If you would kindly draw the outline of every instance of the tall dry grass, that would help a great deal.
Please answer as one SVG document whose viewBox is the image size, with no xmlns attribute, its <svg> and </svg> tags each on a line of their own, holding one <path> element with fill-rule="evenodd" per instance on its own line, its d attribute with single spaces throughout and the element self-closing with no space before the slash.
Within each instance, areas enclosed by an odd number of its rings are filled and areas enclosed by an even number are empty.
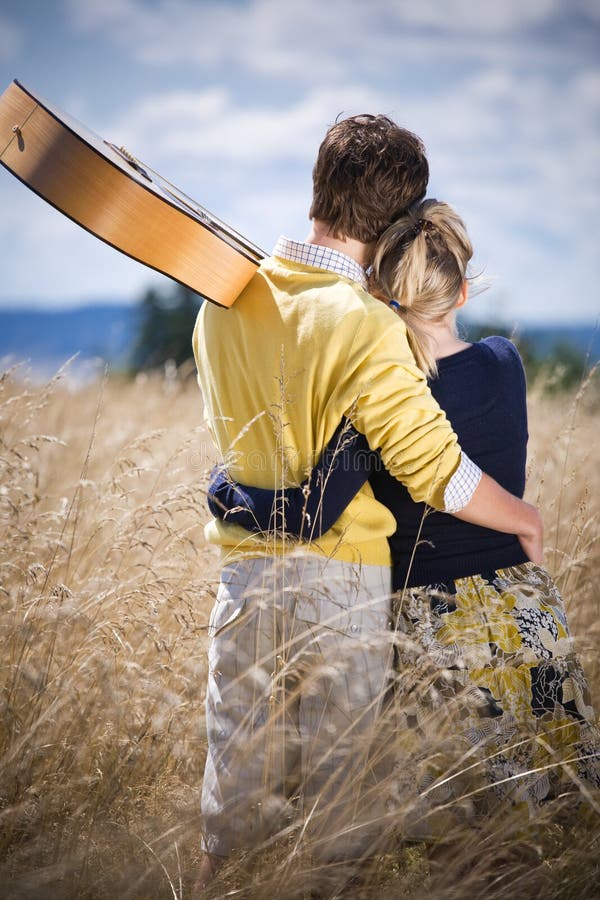
<svg viewBox="0 0 600 900">
<path fill-rule="evenodd" d="M 0 897 L 24 898 L 186 898 L 199 854 L 198 804 L 205 752 L 203 718 L 208 618 L 219 574 L 217 551 L 204 543 L 204 487 L 213 452 L 203 424 L 200 397 L 191 373 L 146 376 L 132 382 L 110 378 L 75 388 L 61 374 L 44 386 L 30 385 L 17 369 L 0 380 L 0 510 L 3 538 L 0 560 L 1 695 L 0 774 Z M 600 567 L 598 406 L 589 387 L 577 396 L 548 397 L 535 385 L 530 398 L 529 499 L 539 500 L 546 524 L 547 564 L 561 587 L 596 704 L 600 709 Z M 599 875 L 596 819 L 582 828 L 565 818 L 548 822 L 542 852 L 515 838 L 502 843 L 506 864 L 490 878 L 488 838 L 464 835 L 455 867 L 430 861 L 422 845 L 395 845 L 374 860 L 362 886 L 344 889 L 332 881 L 326 896 L 433 897 L 477 896 L 480 889 L 489 897 L 533 896 L 543 888 L 545 897 L 591 897 Z M 308 897 L 314 873 L 300 852 L 292 859 L 284 843 L 230 864 L 216 883 L 211 896 Z"/>
</svg>

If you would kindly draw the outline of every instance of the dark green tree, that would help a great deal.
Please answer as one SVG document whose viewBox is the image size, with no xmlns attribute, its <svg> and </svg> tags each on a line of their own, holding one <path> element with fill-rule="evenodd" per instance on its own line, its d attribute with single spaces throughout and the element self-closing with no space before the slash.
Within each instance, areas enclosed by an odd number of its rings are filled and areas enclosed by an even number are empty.
<svg viewBox="0 0 600 900">
<path fill-rule="evenodd" d="M 553 345 L 550 355 L 539 361 L 539 374 L 545 378 L 545 390 L 549 393 L 558 393 L 564 390 L 571 390 L 580 386 L 591 367 L 584 354 L 567 341 L 559 341 Z"/>
<path fill-rule="evenodd" d="M 131 368 L 134 372 L 162 367 L 169 360 L 173 361 L 178 367 L 192 357 L 192 336 L 195 320 L 204 298 L 182 285 L 176 284 L 169 290 L 163 291 L 153 288 L 146 291 L 139 303 L 137 337 L 131 353 Z"/>
</svg>

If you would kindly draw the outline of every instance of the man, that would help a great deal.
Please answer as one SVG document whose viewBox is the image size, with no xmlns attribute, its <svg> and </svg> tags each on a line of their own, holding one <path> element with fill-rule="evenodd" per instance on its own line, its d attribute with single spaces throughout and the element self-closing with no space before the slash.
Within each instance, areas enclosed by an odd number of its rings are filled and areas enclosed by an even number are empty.
<svg viewBox="0 0 600 900">
<path fill-rule="evenodd" d="M 481 525 L 517 534 L 533 560 L 541 557 L 541 525 L 536 509 L 506 493 L 462 454 L 450 425 L 429 392 L 423 374 L 416 368 L 400 318 L 366 292 L 366 273 L 377 238 L 391 222 L 426 194 L 428 164 L 420 139 L 383 116 L 362 115 L 340 121 L 327 131 L 314 168 L 310 234 L 304 243 L 282 239 L 229 311 L 204 303 L 194 332 L 194 349 L 207 421 L 233 479 L 271 489 L 301 481 L 345 415 L 381 454 L 387 469 L 407 486 L 413 498 Z M 208 753 L 202 795 L 206 854 L 196 888 L 200 888 L 232 850 L 256 845 L 290 822 L 296 798 L 300 798 L 313 854 L 326 863 L 360 860 L 373 852 L 383 827 L 384 805 L 376 774 L 386 769 L 376 730 L 388 679 L 390 560 L 387 537 L 396 527 L 391 513 L 374 499 L 367 484 L 352 501 L 335 525 L 317 541 L 291 544 L 284 535 L 257 536 L 220 520 L 208 524 L 207 537 L 222 547 L 224 567 L 218 597 L 211 616 L 207 710 Z"/>
</svg>

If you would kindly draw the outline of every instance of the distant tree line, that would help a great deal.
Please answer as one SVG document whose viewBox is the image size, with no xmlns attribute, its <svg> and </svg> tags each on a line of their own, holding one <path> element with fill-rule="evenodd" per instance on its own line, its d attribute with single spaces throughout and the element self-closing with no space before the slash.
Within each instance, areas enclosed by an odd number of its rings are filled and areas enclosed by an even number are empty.
<svg viewBox="0 0 600 900">
<path fill-rule="evenodd" d="M 520 334 L 499 324 L 477 324 L 460 322 L 460 335 L 467 341 L 474 342 L 491 335 L 499 335 L 509 338 L 517 347 L 521 356 L 529 384 L 541 379 L 546 393 L 557 393 L 579 387 L 591 369 L 591 364 L 584 353 L 567 340 L 557 340 L 548 350 L 541 352 L 534 339 L 527 335 Z"/>
<path fill-rule="evenodd" d="M 133 372 L 145 371 L 163 367 L 166 363 L 171 362 L 178 368 L 192 357 L 192 335 L 197 315 L 203 300 L 201 296 L 181 284 L 175 284 L 170 288 L 163 290 L 152 288 L 146 291 L 139 302 L 137 337 L 131 352 L 130 365 Z"/>
<path fill-rule="evenodd" d="M 169 362 L 179 368 L 193 357 L 192 348 L 192 334 L 197 315 L 203 300 L 201 296 L 180 284 L 174 284 L 165 289 L 151 288 L 142 296 L 138 309 L 139 314 L 137 336 L 130 358 L 130 367 L 133 372 L 162 368 Z M 461 321 L 459 326 L 461 337 L 474 342 L 488 335 L 497 334 L 510 338 L 517 345 L 523 360 L 529 382 L 533 383 L 539 377 L 543 378 L 545 389 L 550 392 L 557 392 L 574 388 L 580 385 L 590 367 L 584 353 L 566 341 L 556 343 L 548 352 L 541 354 L 534 341 L 526 335 L 520 335 L 499 324 L 480 325 Z"/>
</svg>

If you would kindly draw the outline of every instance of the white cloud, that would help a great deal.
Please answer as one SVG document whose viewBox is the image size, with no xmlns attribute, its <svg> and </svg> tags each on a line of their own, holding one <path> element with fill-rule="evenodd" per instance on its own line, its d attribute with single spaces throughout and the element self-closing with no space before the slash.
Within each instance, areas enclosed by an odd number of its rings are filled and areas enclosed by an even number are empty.
<svg viewBox="0 0 600 900">
<path fill-rule="evenodd" d="M 245 69 L 258 75 L 282 77 L 308 83 L 345 79 L 349 71 L 383 73 L 381 68 L 406 64 L 441 64 L 450 57 L 468 60 L 523 54 L 519 38 L 528 37 L 527 52 L 537 59 L 552 62 L 566 50 L 562 43 L 576 40 L 586 23 L 575 28 L 575 35 L 560 30 L 561 16 L 577 7 L 581 15 L 594 23 L 593 8 L 581 0 L 574 6 L 571 0 L 509 0 L 494 4 L 473 4 L 471 0 L 422 0 L 418 4 L 400 3 L 390 4 L 388 0 L 330 0 L 325 4 L 318 0 L 247 0 L 239 3 L 189 0 L 162 0 L 151 5 L 143 0 L 113 0 L 101 4 L 94 0 L 65 0 L 73 25 L 86 32 L 100 32 L 148 65 L 193 65 L 207 70 L 214 66 Z M 544 36 L 534 40 L 535 28 L 544 27 Z"/>
<path fill-rule="evenodd" d="M 421 0 L 416 4 L 403 4 L 398 13 L 406 21 L 414 25 L 427 26 L 452 32 L 494 33 L 512 31 L 538 23 L 560 10 L 561 5 L 560 0 L 530 0 L 526 3 L 521 0 L 503 0 L 499 3 L 476 4 L 469 0 Z"/>
<path fill-rule="evenodd" d="M 598 204 L 597 153 L 599 134 L 594 124 L 598 119 L 600 93 L 594 90 L 597 74 L 588 72 L 557 85 L 534 74 L 526 76 L 516 72 L 492 71 L 466 79 L 459 87 L 450 87 L 445 93 L 425 99 L 411 108 L 411 122 L 424 139 L 430 153 L 433 177 L 437 184 L 463 184 L 473 191 L 495 187 L 500 203 L 510 198 L 517 208 L 523 207 L 523 193 L 537 195 L 536 205 L 528 211 L 532 221 L 539 217 L 546 223 L 549 216 L 557 222 L 587 206 L 592 197 Z"/>
<path fill-rule="evenodd" d="M 134 108 L 127 111 L 109 126 L 111 134 L 117 135 L 130 149 L 148 147 L 156 158 L 178 160 L 182 159 L 205 160 L 235 165 L 245 169 L 292 162 L 311 162 L 326 129 L 340 113 L 347 115 L 367 111 L 390 103 L 390 98 L 366 87 L 350 85 L 346 87 L 310 90 L 296 102 L 282 107 L 238 103 L 226 89 L 210 89 L 206 91 L 172 92 L 143 98 Z"/>
</svg>

